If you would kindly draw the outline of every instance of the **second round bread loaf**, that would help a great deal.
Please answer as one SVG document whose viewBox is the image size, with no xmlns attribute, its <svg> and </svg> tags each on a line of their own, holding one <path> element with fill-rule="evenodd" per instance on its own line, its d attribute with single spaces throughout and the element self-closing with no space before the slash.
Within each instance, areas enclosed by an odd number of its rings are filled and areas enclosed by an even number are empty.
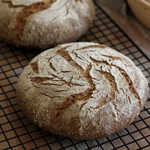
<svg viewBox="0 0 150 150">
<path fill-rule="evenodd" d="M 1 0 L 0 3 L 0 39 L 5 41 L 16 46 L 20 46 L 32 48 L 45 49 L 59 44 L 68 42 L 75 41 L 82 35 L 87 31 L 92 22 L 95 15 L 93 0 L 10 0 L 4 1 L 6 0 Z"/>
</svg>

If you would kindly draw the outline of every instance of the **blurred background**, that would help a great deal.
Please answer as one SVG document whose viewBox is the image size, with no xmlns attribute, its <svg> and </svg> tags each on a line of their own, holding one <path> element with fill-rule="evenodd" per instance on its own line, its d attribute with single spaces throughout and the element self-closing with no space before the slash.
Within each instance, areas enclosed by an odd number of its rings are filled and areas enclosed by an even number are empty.
<svg viewBox="0 0 150 150">
<path fill-rule="evenodd" d="M 102 7 L 107 13 L 124 31 L 142 50 L 150 59 L 150 0 L 96 0 Z"/>
</svg>

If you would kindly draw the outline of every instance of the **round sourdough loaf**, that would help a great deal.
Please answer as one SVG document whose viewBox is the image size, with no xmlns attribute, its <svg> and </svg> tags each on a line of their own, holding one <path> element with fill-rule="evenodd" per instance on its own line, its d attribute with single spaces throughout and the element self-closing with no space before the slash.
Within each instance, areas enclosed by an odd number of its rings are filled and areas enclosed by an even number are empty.
<svg viewBox="0 0 150 150">
<path fill-rule="evenodd" d="M 34 48 L 44 49 L 62 43 L 70 42 L 76 40 L 87 31 L 94 18 L 95 14 L 93 2 L 92 0 L 0 0 L 0 39 L 5 41 L 16 46 L 21 46 L 25 47 Z"/>
<path fill-rule="evenodd" d="M 107 136 L 124 128 L 133 122 L 140 112 L 149 95 L 149 87 L 146 79 L 138 67 L 137 68 L 131 60 L 122 54 L 106 46 L 94 43 L 88 43 L 73 43 L 60 45 L 52 49 L 50 49 L 36 56 L 23 71 L 18 80 L 17 87 L 17 92 L 18 102 L 25 113 L 30 119 L 40 127 L 53 133 L 66 136 L 75 139 L 93 139 Z"/>
</svg>

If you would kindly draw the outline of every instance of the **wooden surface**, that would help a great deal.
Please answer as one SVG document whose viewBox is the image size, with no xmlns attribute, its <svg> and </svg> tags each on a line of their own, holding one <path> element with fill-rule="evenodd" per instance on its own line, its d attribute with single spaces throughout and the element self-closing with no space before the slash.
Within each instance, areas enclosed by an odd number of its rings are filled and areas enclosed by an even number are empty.
<svg viewBox="0 0 150 150">
<path fill-rule="evenodd" d="M 119 26 L 138 46 L 150 59 L 150 30 L 145 27 L 133 14 L 129 8 L 127 8 L 127 16 L 124 16 L 119 13 L 116 11 L 114 11 L 114 10 L 107 7 L 102 6 L 103 8 L 107 13 Z"/>
</svg>

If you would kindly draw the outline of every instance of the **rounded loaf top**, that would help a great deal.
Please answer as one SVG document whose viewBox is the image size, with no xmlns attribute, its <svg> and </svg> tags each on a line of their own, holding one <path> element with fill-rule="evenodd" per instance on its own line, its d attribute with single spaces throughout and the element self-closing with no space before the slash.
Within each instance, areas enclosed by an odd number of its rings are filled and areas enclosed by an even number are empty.
<svg viewBox="0 0 150 150">
<path fill-rule="evenodd" d="M 20 76 L 17 85 L 17 95 L 19 104 L 29 118 L 35 123 L 44 129 L 56 134 L 67 136 L 76 139 L 93 139 L 110 135 L 110 134 L 118 131 L 130 124 L 139 113 L 148 97 L 149 90 L 147 81 L 139 68 L 137 68 L 131 60 L 122 54 L 104 45 L 93 43 L 73 43 L 60 45 L 54 48 L 43 52 L 34 58 L 24 70 Z"/>
<path fill-rule="evenodd" d="M 33 48 L 44 49 L 63 43 L 74 41 L 76 40 L 87 31 L 93 20 L 95 13 L 94 5 L 92 0 L 0 0 L 0 39 L 5 41 L 16 46 L 20 46 L 24 47 Z"/>
</svg>

